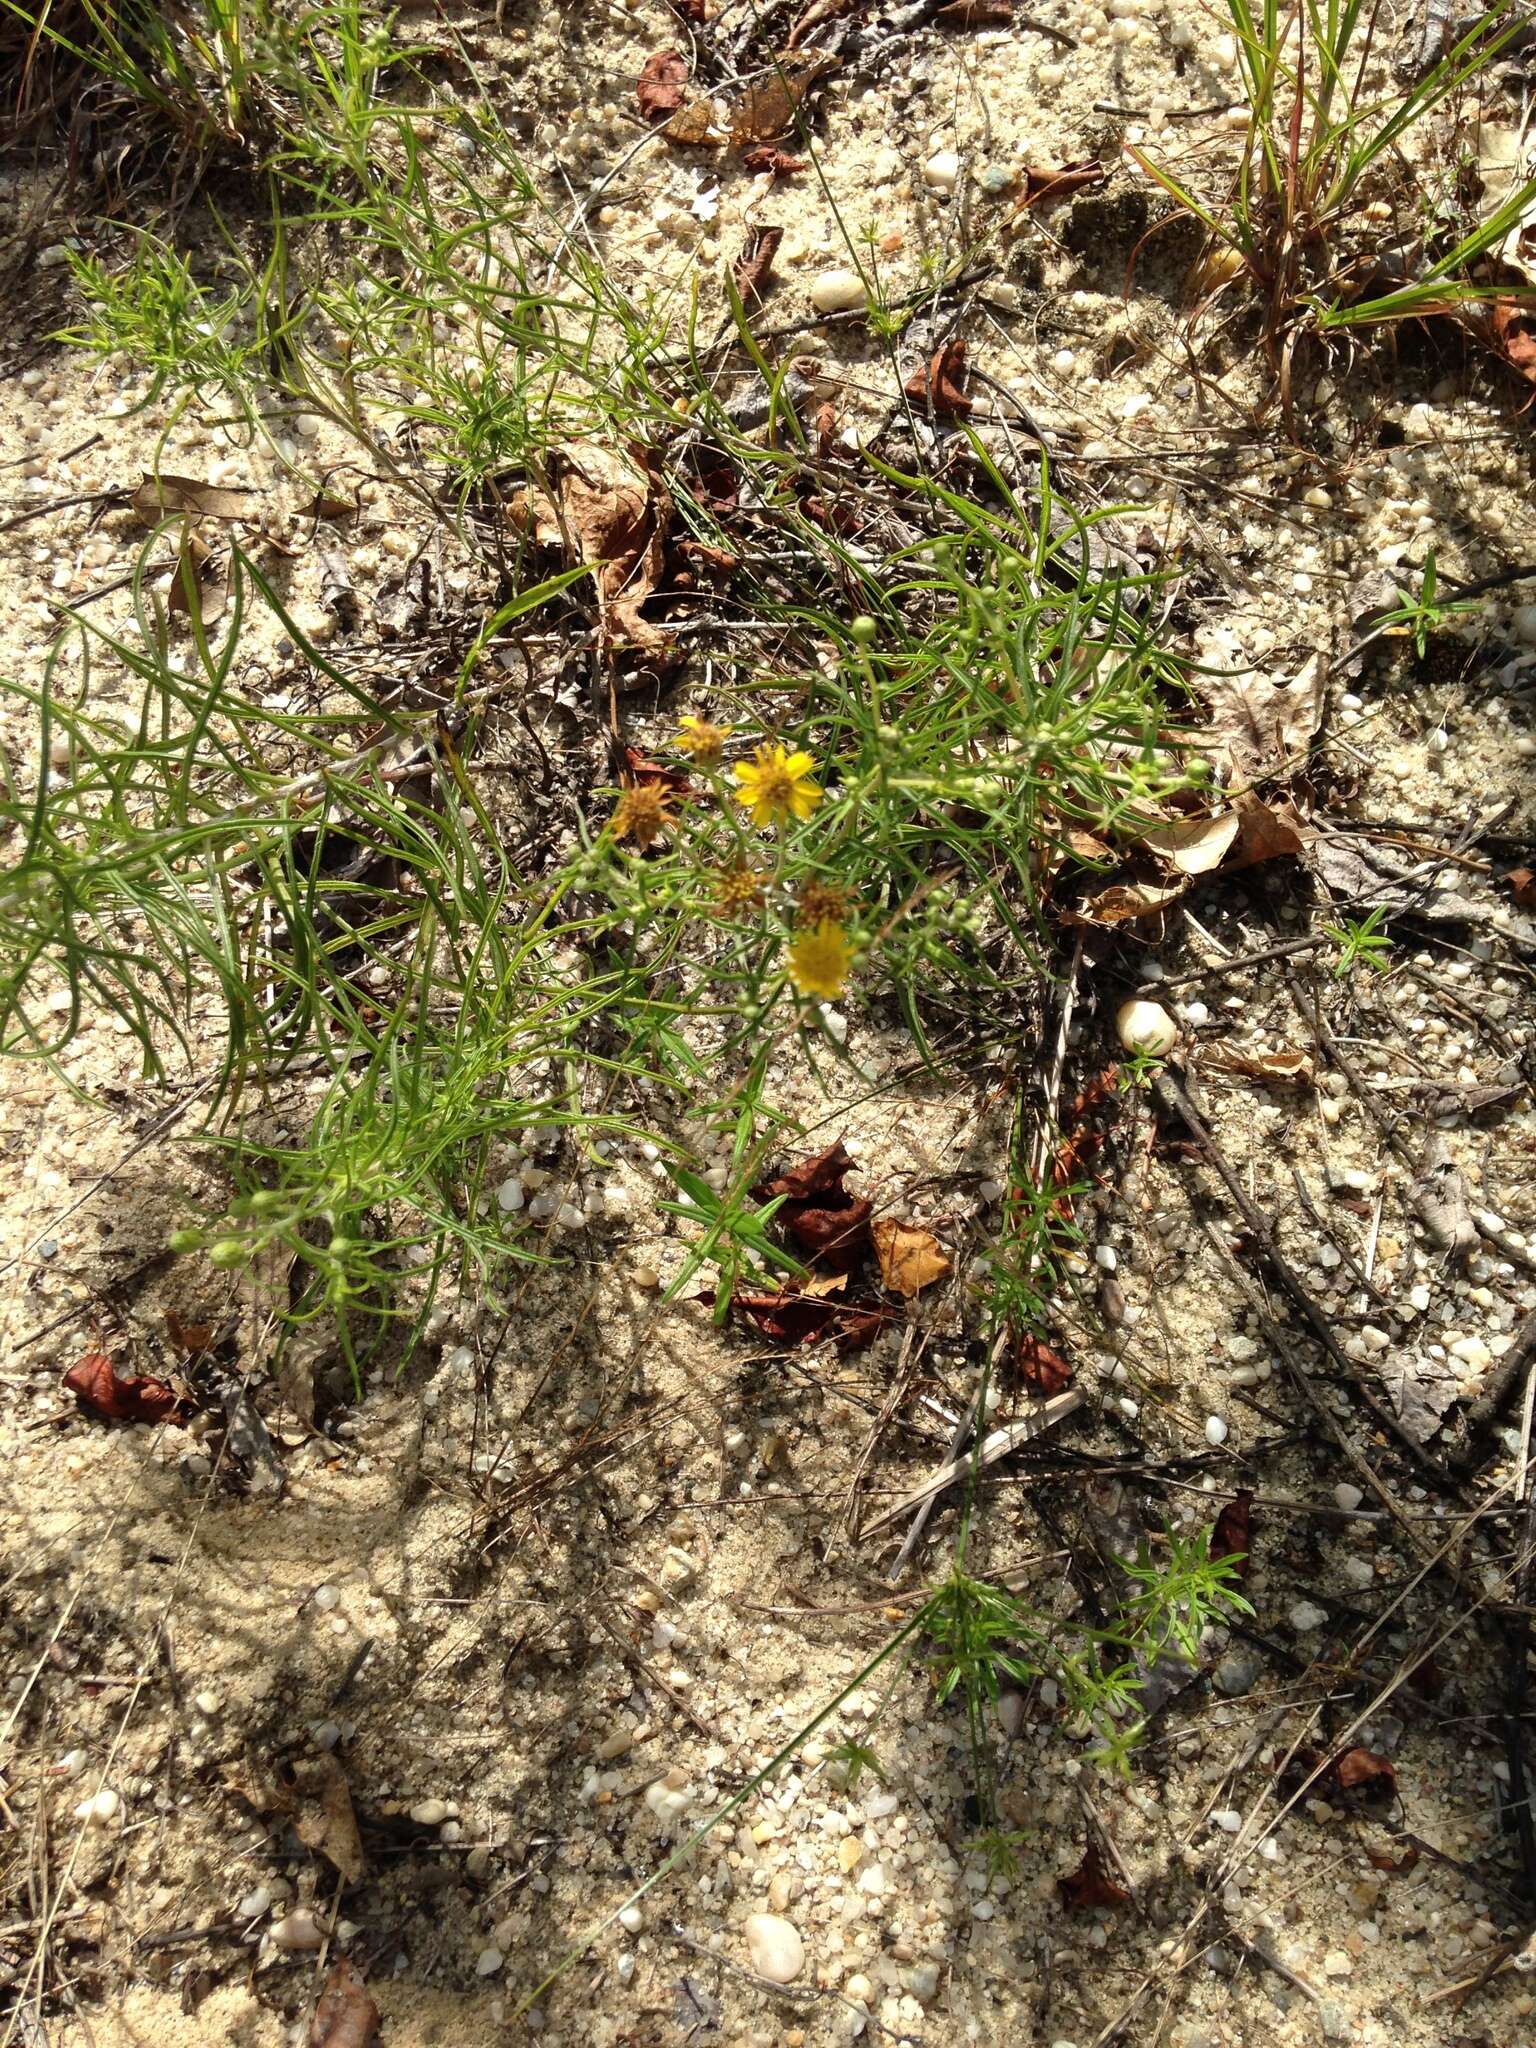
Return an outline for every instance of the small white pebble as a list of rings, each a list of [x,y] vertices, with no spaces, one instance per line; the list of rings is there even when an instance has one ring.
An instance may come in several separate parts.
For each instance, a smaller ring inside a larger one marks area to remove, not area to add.
[[[1229,1432],[1228,1424],[1221,1416],[1210,1415],[1205,1422],[1204,1431],[1207,1442],[1214,1447],[1219,1446],[1227,1440]]]

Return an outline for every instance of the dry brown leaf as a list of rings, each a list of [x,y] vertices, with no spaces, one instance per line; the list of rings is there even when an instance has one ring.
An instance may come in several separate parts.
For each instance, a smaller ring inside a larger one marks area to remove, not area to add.
[[[1525,302],[1512,299],[1500,299],[1494,302],[1490,318],[1491,329],[1497,346],[1514,371],[1528,381],[1536,384],[1536,324]]]
[[[359,508],[355,502],[318,491],[315,496],[299,509],[296,515],[299,519],[318,520],[334,520],[355,515]]]
[[[952,1269],[952,1262],[928,1229],[888,1218],[875,1221],[870,1228],[883,1283],[890,1290],[909,1300],[926,1286],[945,1277]]]
[[[939,7],[933,17],[935,25],[943,28],[974,29],[1010,26],[1013,19],[1013,10],[1007,0],[948,0],[948,4]]]
[[[1096,1841],[1090,1840],[1079,1869],[1057,1881],[1065,1905],[1072,1910],[1085,1910],[1097,1907],[1110,1907],[1126,1902],[1130,1895],[1105,1869],[1102,1851]]]
[[[765,223],[752,228],[741,256],[733,267],[733,278],[737,292],[745,306],[749,306],[761,298],[770,278],[774,258],[784,236],[784,229],[776,225]]]
[[[350,1959],[342,1956],[332,1965],[316,2006],[308,2034],[308,2048],[371,2048],[377,2040],[381,2014]]]
[[[175,513],[229,521],[258,519],[263,503],[260,493],[212,485],[193,479],[163,473],[157,477],[146,472],[130,500],[131,509],[145,522],[152,525]]]
[[[83,1407],[105,1419],[152,1423],[163,1421],[174,1415],[182,1403],[173,1386],[150,1375],[118,1376],[110,1357],[100,1351],[85,1354],[64,1377],[63,1384]]]
[[[1188,818],[1147,831],[1141,842],[1184,875],[1194,876],[1206,873],[1219,866],[1239,835],[1240,819],[1235,810],[1209,816]]]
[[[1235,1073],[1257,1078],[1310,1085],[1316,1080],[1313,1060],[1305,1052],[1289,1047],[1254,1053],[1233,1052],[1224,1047],[1208,1053],[1201,1059],[1202,1066],[1213,1071]]]
[[[1510,870],[1505,879],[1511,890],[1515,902],[1523,907],[1536,909],[1536,873],[1528,865]]]
[[[1253,672],[1204,678],[1201,687],[1209,710],[1217,765],[1235,780],[1246,782],[1289,772],[1305,757],[1321,718],[1326,670],[1321,658],[1313,656],[1295,677],[1281,682]]]
[[[688,147],[712,146],[726,141],[724,133],[717,127],[713,102],[707,98],[697,98],[683,105],[666,120],[661,132],[669,140]]]
[[[366,1871],[366,1860],[345,1774],[334,1756],[326,1753],[280,1767],[277,1781],[279,1800],[290,1814],[295,1832],[303,1844],[324,1856],[348,1884],[360,1882]]]
[[[1274,859],[1299,856],[1306,844],[1306,828],[1296,808],[1288,803],[1266,804],[1250,793],[1237,799],[1239,838],[1235,854],[1225,865],[1232,870]]]
[[[1015,1349],[1015,1358],[1024,1382],[1037,1392],[1049,1397],[1062,1393],[1071,1384],[1072,1368],[1068,1362],[1032,1333],[1025,1333],[1018,1339]]]
[[[221,559],[216,559],[214,553],[189,520],[183,525],[177,561],[172,569],[166,607],[171,614],[183,613],[203,627],[211,625],[223,614],[227,601],[227,585]]]
[[[688,60],[679,50],[669,49],[653,53],[643,65],[637,84],[636,97],[641,117],[654,125],[665,121],[678,112],[682,105],[684,89],[689,73]]]
[[[741,153],[741,163],[748,172],[757,175],[767,174],[777,177],[785,177],[804,170],[806,166],[805,160],[786,153],[770,144],[763,144],[744,149]]]
[[[1186,879],[1169,886],[1136,882],[1113,885],[1075,909],[1064,910],[1061,915],[1064,923],[1075,926],[1110,926],[1156,915],[1186,894],[1190,885]]]
[[[759,142],[771,142],[784,135],[792,125],[796,111],[813,84],[838,65],[838,59],[824,52],[802,51],[784,54],[773,74],[748,90],[733,113],[732,140],[739,151]]]
[[[933,412],[942,416],[960,416],[972,411],[972,402],[960,385],[965,367],[966,345],[962,337],[952,337],[937,350],[928,363],[907,379],[904,388],[906,396],[930,406]]]
[[[1031,166],[1025,172],[1025,190],[1016,204],[1015,211],[1023,211],[1052,203],[1076,191],[1093,187],[1105,182],[1108,175],[1103,166],[1096,158],[1074,162],[1057,168]]]
[[[669,635],[642,616],[641,607],[656,587],[664,571],[666,534],[672,510],[668,495],[633,455],[589,443],[565,445],[561,451],[560,505],[565,522],[583,561],[595,569],[602,641],[610,654],[627,643],[653,662],[669,664],[675,651]]]

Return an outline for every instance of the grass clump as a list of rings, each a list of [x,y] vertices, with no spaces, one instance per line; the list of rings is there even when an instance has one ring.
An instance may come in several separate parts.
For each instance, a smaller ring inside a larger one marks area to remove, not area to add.
[[[1478,215],[1476,165],[1438,147],[1429,117],[1476,86],[1523,28],[1524,12],[1510,3],[1489,8],[1408,84],[1387,72],[1388,25],[1381,0],[1226,1],[1248,115],[1236,178],[1225,192],[1203,191],[1164,157],[1138,146],[1128,152],[1206,230],[1207,244],[1196,270],[1203,311],[1230,300],[1257,308],[1265,341],[1287,400],[1293,356],[1303,342],[1458,309],[1512,291],[1477,271],[1536,202],[1536,178],[1518,182],[1497,205]]]

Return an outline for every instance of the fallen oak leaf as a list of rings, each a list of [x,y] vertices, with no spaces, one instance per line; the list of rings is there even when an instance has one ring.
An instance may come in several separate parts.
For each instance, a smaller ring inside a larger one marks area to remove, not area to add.
[[[646,757],[640,749],[626,743],[623,747],[623,763],[619,772],[619,781],[622,787],[631,788],[648,782],[659,785],[672,794],[684,796],[692,795],[692,787],[686,772],[655,762]]]
[[[99,1351],[85,1354],[64,1376],[63,1385],[74,1395],[80,1406],[108,1420],[154,1423],[169,1419],[182,1405],[181,1398],[168,1383],[149,1375],[118,1376],[110,1356]]]
[[[782,1289],[777,1291],[735,1290],[730,1303],[768,1336],[783,1343],[806,1344],[831,1336],[840,1352],[850,1352],[867,1348],[889,1317],[882,1308],[848,1304],[830,1299],[831,1281],[844,1281],[845,1276],[837,1275],[822,1283],[823,1291]]]
[[[684,88],[689,74],[688,60],[679,50],[669,49],[654,53],[645,61],[637,81],[636,97],[641,117],[655,126],[678,112],[682,105]]]
[[[308,2034],[308,2048],[371,2048],[377,2040],[381,2014],[350,1958],[340,1957],[331,1967],[317,2003]]]
[[[946,341],[934,354],[929,362],[908,378],[903,388],[906,396],[929,405],[936,414],[948,417],[961,416],[972,411],[972,402],[960,384],[965,368],[966,345],[963,337],[955,336]]]
[[[770,279],[774,258],[785,234],[782,227],[766,223],[754,227],[740,257],[733,267],[732,275],[737,293],[744,305],[749,305],[761,298]]]
[[[952,1269],[952,1261],[929,1230],[885,1217],[871,1224],[871,1234],[884,1286],[906,1299],[911,1299],[925,1287],[947,1276]]]
[[[1065,1904],[1069,1910],[1086,1910],[1099,1907],[1110,1907],[1125,1903],[1131,1894],[1108,1875],[1098,1843],[1090,1840],[1079,1868],[1057,1882]]]
[[[1504,877],[1512,892],[1515,902],[1524,908],[1536,909],[1536,872],[1527,865],[1512,870]]]
[[[1275,859],[1295,857],[1302,853],[1306,844],[1306,829],[1296,808],[1288,803],[1269,804],[1250,794],[1237,799],[1239,834],[1235,856],[1224,864],[1229,871]]]

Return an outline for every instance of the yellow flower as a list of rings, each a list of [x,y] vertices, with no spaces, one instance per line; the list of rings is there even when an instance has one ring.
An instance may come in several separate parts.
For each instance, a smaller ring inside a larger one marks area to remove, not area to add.
[[[843,926],[825,918],[812,929],[801,933],[789,947],[788,968],[790,980],[800,994],[826,1000],[834,999],[842,994],[853,961],[853,949]]]
[[[714,905],[720,915],[731,915],[741,910],[759,907],[764,899],[764,886],[768,878],[761,872],[743,864],[716,871]]]
[[[701,717],[687,715],[680,718],[676,746],[700,766],[713,766],[719,762],[724,744],[734,728],[716,724]]]
[[[761,744],[750,761],[737,763],[733,772],[740,786],[736,799],[751,811],[754,824],[762,826],[793,816],[802,819],[811,815],[823,792],[810,773],[814,765],[812,757],[802,752],[789,753],[777,743]]]
[[[647,779],[626,790],[615,809],[612,822],[616,836],[633,838],[643,851],[674,821],[668,806],[666,789],[659,782]]]

